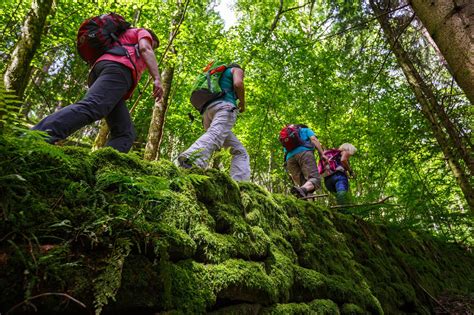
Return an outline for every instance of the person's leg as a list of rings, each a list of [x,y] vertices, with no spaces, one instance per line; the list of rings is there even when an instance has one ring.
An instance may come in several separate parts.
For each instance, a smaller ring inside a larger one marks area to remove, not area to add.
[[[86,125],[107,116],[114,107],[128,91],[131,86],[131,75],[129,70],[117,63],[99,63],[94,67],[92,75],[95,80],[90,87],[83,99],[74,104],[68,106],[50,115],[45,118],[31,129],[45,131],[51,136],[47,141],[51,143],[64,139],[77,130]]]
[[[223,147],[228,148],[229,146],[232,157],[230,172],[232,178],[237,181],[248,181],[250,178],[250,170],[249,157],[247,152],[243,145],[233,133],[234,132],[230,132],[228,136],[224,142]]]
[[[109,114],[106,118],[107,123],[110,130],[109,140],[105,146],[110,146],[117,150],[121,152],[127,153],[131,148],[136,136],[135,130],[133,126],[129,112],[124,100],[122,98],[117,104]]]
[[[302,183],[301,179],[303,178],[301,170],[297,160],[295,156],[294,156],[287,160],[287,165],[286,167],[289,174],[293,181],[293,182],[296,186],[300,186]]]
[[[182,166],[188,165],[193,163],[202,168],[207,167],[208,161],[213,152],[222,147],[225,140],[228,136],[236,120],[236,113],[232,104],[219,104],[206,109],[203,118],[203,122],[206,132],[178,157],[178,160]]]
[[[341,205],[343,204],[347,204],[348,202],[348,193],[349,185],[347,176],[344,174],[339,172],[333,175],[335,175],[335,181],[336,197],[337,203]]]
[[[336,193],[336,186],[335,188],[336,181],[333,175],[335,174],[328,176],[324,178],[324,182],[327,189],[329,191],[332,193]]]
[[[303,175],[306,181],[304,183],[301,187],[303,189],[307,192],[312,192],[316,189],[319,189],[321,186],[321,178],[318,172],[317,166],[314,155],[314,151],[304,151],[298,155],[299,161]]]
[[[299,162],[300,162],[296,155],[287,160],[287,169],[295,185],[290,190],[292,194],[299,198],[304,197],[308,194],[306,190],[301,188],[300,186],[305,182],[305,179],[303,175],[301,166]]]

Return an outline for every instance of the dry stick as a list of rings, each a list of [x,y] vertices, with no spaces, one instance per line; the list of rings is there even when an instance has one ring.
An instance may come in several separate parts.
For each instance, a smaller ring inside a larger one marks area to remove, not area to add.
[[[371,205],[383,204],[386,200],[394,196],[388,196],[376,202],[361,204],[356,204],[338,205],[329,207],[332,209],[343,208],[355,207]]]
[[[440,306],[445,312],[449,313],[449,310],[435,298],[417,281],[414,282],[424,291],[424,292]]]
[[[304,200],[308,199],[312,199],[326,197],[329,195],[327,194],[323,194],[319,195],[311,195],[299,198],[300,199]]]
[[[159,61],[157,65],[160,66],[171,46],[175,38],[176,37],[180,27],[182,25],[190,0],[187,0],[187,1],[179,22],[171,38],[168,42],[168,44],[165,50],[161,56]],[[143,92],[148,86],[151,81],[151,77],[149,75],[148,78],[143,89],[139,94],[137,98],[129,112],[131,116],[131,114],[132,114],[141,98],[142,98]]]
[[[45,296],[52,296],[50,295],[57,296],[62,296],[68,298],[74,302],[78,304],[84,308],[87,308],[85,304],[67,294],[63,293],[59,293],[49,292],[48,293],[44,293],[28,298],[25,300],[17,304],[8,310],[5,315],[7,315],[12,312],[17,308],[26,303],[34,299]]]

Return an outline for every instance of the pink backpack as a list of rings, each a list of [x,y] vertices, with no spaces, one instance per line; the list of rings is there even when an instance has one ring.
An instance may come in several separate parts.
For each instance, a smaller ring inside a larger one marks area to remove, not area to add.
[[[325,177],[334,174],[337,170],[338,166],[342,166],[341,161],[341,151],[337,149],[331,149],[329,150],[324,151],[324,152],[329,161],[328,166],[327,163],[322,159],[320,159],[318,163],[318,173],[322,175]]]

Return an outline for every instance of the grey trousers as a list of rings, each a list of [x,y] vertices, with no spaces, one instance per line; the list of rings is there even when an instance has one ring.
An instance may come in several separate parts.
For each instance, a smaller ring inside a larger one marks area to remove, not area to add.
[[[203,126],[206,131],[203,135],[190,146],[187,150],[180,154],[180,157],[191,158],[195,164],[202,168],[206,168],[213,152],[223,147],[230,148],[230,152],[232,156],[230,174],[233,179],[239,181],[246,181],[250,179],[250,170],[249,157],[247,152],[243,145],[231,131],[236,122],[237,114],[237,109],[230,103],[220,101],[209,105],[203,114]]]

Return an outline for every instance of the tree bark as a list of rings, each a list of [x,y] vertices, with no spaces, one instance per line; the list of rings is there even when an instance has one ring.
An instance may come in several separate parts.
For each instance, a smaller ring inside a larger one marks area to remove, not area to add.
[[[454,78],[466,95],[472,104],[474,104],[474,22],[474,2],[471,0],[440,0],[436,1],[428,0],[410,0],[413,10],[426,28],[447,61],[453,74]]]
[[[7,89],[14,90],[16,95],[21,98],[22,97],[28,82],[31,70],[31,61],[41,41],[41,37],[47,17],[51,10],[52,6],[53,0],[33,0],[30,10],[26,18],[22,28],[22,33],[12,53],[10,64],[8,66],[4,75],[4,81]]]
[[[162,142],[164,125],[168,108],[168,102],[175,69],[171,63],[169,66],[165,68],[162,74],[163,94],[163,98],[159,101],[155,103],[148,133],[148,137],[144,155],[144,160],[158,160],[160,156],[160,147]],[[171,30],[169,34],[169,39],[168,46],[171,53],[175,55],[176,51],[173,44],[174,39],[180,26],[184,19],[184,15],[186,11],[188,1],[184,6],[179,0],[178,3],[180,9],[175,14],[175,15],[171,22]]]
[[[144,155],[144,159],[150,161],[159,159],[159,150],[161,145],[166,115],[169,103],[169,97],[175,70],[173,66],[170,66],[165,68],[162,75],[163,93],[163,97],[160,101],[156,102],[153,108],[153,112],[148,133],[148,137]]]
[[[470,208],[474,213],[474,190],[470,182],[470,176],[468,171],[463,168],[462,160],[466,159],[465,163],[468,169],[472,166],[472,157],[470,157],[469,150],[462,144],[462,140],[457,133],[453,123],[450,120],[444,109],[438,102],[432,90],[425,82],[417,70],[408,54],[396,39],[397,37],[389,22],[389,16],[382,11],[377,5],[374,0],[370,0],[370,5],[375,13],[385,35],[409,84],[421,106],[422,113],[430,124],[431,129],[439,145],[456,180],[461,189]]]
[[[107,141],[108,136],[109,132],[109,128],[107,123],[105,119],[101,119],[99,126],[99,131],[94,141],[92,148],[94,151],[103,147],[104,147]]]

